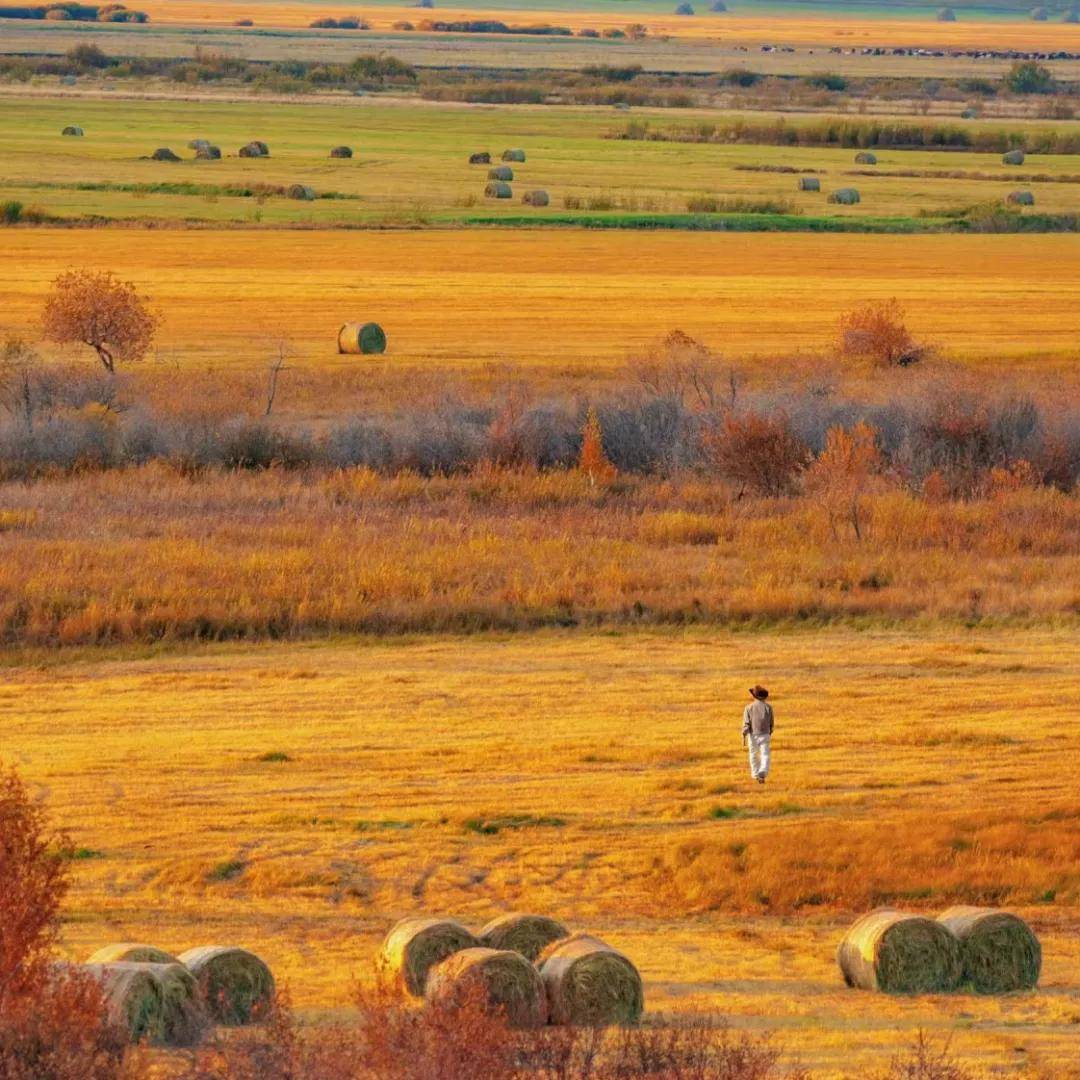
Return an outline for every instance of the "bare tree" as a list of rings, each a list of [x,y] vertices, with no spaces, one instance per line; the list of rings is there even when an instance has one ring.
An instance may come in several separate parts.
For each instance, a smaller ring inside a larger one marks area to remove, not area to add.
[[[21,421],[29,433],[33,428],[34,419],[40,403],[41,389],[35,371],[39,358],[33,349],[22,338],[10,337],[0,347],[0,404],[12,417]]]
[[[62,343],[78,342],[92,347],[97,353],[106,371],[114,374],[116,361],[138,361],[145,357],[151,346],[159,321],[138,295],[132,283],[119,281],[111,271],[97,272],[83,269],[66,271],[56,278],[43,312],[43,326],[46,339]]]
[[[281,336],[276,343],[277,356],[271,361],[268,370],[267,398],[264,416],[269,417],[272,412],[277,393],[279,376],[281,372],[287,370],[287,361],[292,352],[291,344],[287,338]]]

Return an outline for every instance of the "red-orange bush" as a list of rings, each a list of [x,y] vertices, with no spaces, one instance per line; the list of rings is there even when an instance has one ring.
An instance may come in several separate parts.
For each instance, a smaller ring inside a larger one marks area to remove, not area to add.
[[[791,429],[786,417],[749,413],[726,417],[718,431],[709,437],[708,444],[713,462],[718,472],[739,487],[739,496],[750,494],[777,497],[793,493],[798,475],[810,458],[809,449]]]

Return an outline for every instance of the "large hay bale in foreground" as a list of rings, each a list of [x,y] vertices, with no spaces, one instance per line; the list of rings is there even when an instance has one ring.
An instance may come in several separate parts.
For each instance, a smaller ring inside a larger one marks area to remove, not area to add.
[[[856,155],[854,160],[856,164],[872,165],[876,165],[878,162],[876,155],[867,151],[862,151]]]
[[[179,156],[169,148],[165,147],[156,149],[151,156],[151,159],[157,161],[178,162],[181,160]]]
[[[828,202],[833,204],[852,205],[857,204],[861,201],[859,191],[853,188],[842,188],[832,192],[828,197]]]
[[[81,127],[74,125],[64,126],[61,132],[62,136],[68,136],[81,137],[85,134]]]
[[[429,1004],[440,1008],[453,1009],[480,1003],[488,1012],[502,1016],[511,1027],[529,1029],[542,1027],[547,1023],[548,1015],[547,997],[543,981],[533,964],[518,952],[476,946],[454,953],[430,969],[425,986],[425,997]]]
[[[1032,206],[1036,203],[1032,192],[1028,190],[1019,190],[1009,193],[1006,200],[1009,205]]]
[[[122,962],[164,964],[173,964],[179,962],[177,957],[163,950],[151,945],[140,943],[114,943],[102,947],[90,956],[88,963],[93,964]]]
[[[798,184],[798,190],[803,191],[820,192],[821,188],[820,179],[816,177],[800,177]]]
[[[503,165],[491,168],[488,173],[488,179],[497,181],[510,182],[514,180],[514,173],[511,167]]]
[[[492,920],[484,926],[478,935],[479,941],[488,948],[499,950],[509,950],[519,953],[530,961],[535,961],[545,948],[554,942],[567,938],[570,934],[569,930],[556,920],[544,916],[521,913],[507,913]]]
[[[482,164],[487,165],[491,163],[491,156],[489,152],[478,152],[469,155],[469,165]]]
[[[1006,165],[1023,165],[1025,161],[1025,152],[1021,149],[1014,149],[1005,153],[1002,157],[1002,163]]]
[[[145,1040],[161,1042],[164,1029],[164,1010],[161,985],[149,965],[136,963],[96,963],[86,965],[84,969],[101,984],[109,1021],[125,1031],[133,1043]]]
[[[338,339],[338,354],[380,354],[385,352],[387,345],[386,335],[382,327],[374,322],[361,323],[354,322],[343,324],[339,330]]]
[[[222,155],[220,148],[214,145],[208,145],[197,149],[195,156],[195,160],[217,160],[221,159]]]
[[[553,1023],[580,1026],[599,1026],[636,1023],[644,1009],[643,985],[639,972],[628,958],[599,939],[586,934],[577,934],[551,944],[536,961],[548,995],[550,1018]]]
[[[205,946],[191,949],[181,954],[179,960],[193,975],[204,998],[211,1017],[218,1022],[227,1025],[242,1025],[250,1022],[266,1012],[274,999],[275,983],[269,968],[259,957],[248,951],[237,947]]]
[[[478,941],[465,927],[453,920],[420,917],[402,919],[386,935],[377,960],[377,967],[380,977],[388,983],[393,984],[412,996],[423,997],[429,972],[434,966],[457,952],[478,947]]]
[[[354,156],[351,147],[344,145],[333,147],[329,153],[330,158],[350,159]]]
[[[508,183],[497,181],[491,181],[485,187],[485,196],[489,198],[503,199],[504,198],[508,199],[512,197],[512,188]]]
[[[1014,914],[1002,910],[963,906],[956,906],[945,910],[937,920],[956,936],[960,944],[964,983],[969,984],[978,994],[995,994],[1032,989],[1037,985],[1041,970],[1042,956],[1039,940],[1026,922]]]
[[[286,194],[288,198],[306,201],[312,201],[317,197],[314,189],[309,186],[297,183],[288,186],[286,190]]]
[[[516,148],[518,149],[508,149],[503,152],[501,159],[505,162],[520,162],[524,163],[526,160],[526,154],[524,149]]]
[[[158,1030],[152,1036],[152,1040],[168,1046],[191,1046],[201,1041],[211,1026],[205,998],[197,980],[190,970],[179,962],[167,963],[146,963],[141,965],[152,974],[158,984],[161,996],[161,1018]]]
[[[548,193],[543,190],[533,190],[525,193],[522,200],[524,204],[536,207],[545,207],[549,205],[550,201]]]
[[[947,928],[934,920],[889,909],[881,909],[865,915],[853,924],[838,948],[837,960],[848,986],[891,993],[930,993],[951,992],[959,986],[962,974],[959,942]]]

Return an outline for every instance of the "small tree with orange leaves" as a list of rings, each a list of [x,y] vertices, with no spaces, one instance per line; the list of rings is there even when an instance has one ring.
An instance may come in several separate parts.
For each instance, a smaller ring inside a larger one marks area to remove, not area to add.
[[[866,362],[882,367],[909,366],[921,360],[926,355],[926,349],[916,343],[906,325],[905,314],[897,300],[893,298],[887,301],[866,303],[843,314],[839,326],[839,353],[847,360]]]
[[[865,497],[883,469],[883,459],[877,444],[877,430],[865,423],[858,423],[850,431],[835,426],[827,432],[825,447],[806,472],[806,490],[817,497],[826,510],[834,538],[839,539],[839,525],[845,521],[851,526],[856,540],[862,540],[866,521]]]
[[[580,470],[588,475],[591,484],[604,483],[612,479],[617,473],[617,469],[606,455],[603,445],[603,435],[600,421],[594,408],[590,407],[582,433],[582,444],[578,463]]]
[[[94,349],[107,372],[114,373],[116,361],[137,361],[143,359],[151,347],[158,324],[158,317],[150,312],[136,291],[134,284],[118,280],[112,272],[96,272],[84,269],[66,271],[56,278],[43,312],[43,328],[46,339],[61,343],[82,343]]]

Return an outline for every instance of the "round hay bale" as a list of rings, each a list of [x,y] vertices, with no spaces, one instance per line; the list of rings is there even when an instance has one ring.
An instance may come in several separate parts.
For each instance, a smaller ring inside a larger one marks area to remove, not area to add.
[[[1049,16],[1048,10],[1044,7],[1039,6],[1032,9],[1030,13],[1030,18],[1034,21],[1047,21]]]
[[[182,159],[169,148],[157,148],[151,156],[152,160],[159,161],[178,162]]]
[[[852,205],[857,204],[861,201],[858,190],[853,188],[842,188],[831,193],[828,197],[828,202],[835,204]]]
[[[1063,22],[1071,24],[1080,23],[1080,9],[1076,8],[1072,8],[1064,14]]]
[[[429,972],[434,966],[457,952],[478,947],[478,941],[465,927],[453,920],[417,917],[400,920],[386,935],[378,957],[377,966],[380,976],[389,983],[397,985],[406,993],[416,997],[423,997]]]
[[[237,947],[205,946],[188,950],[180,955],[179,960],[194,976],[212,1018],[220,1023],[228,1025],[242,1025],[250,1022],[266,1010],[272,1002],[275,994],[275,983],[269,968],[259,957],[248,951]]]
[[[493,180],[507,182],[513,181],[514,175],[512,168],[508,166],[502,165],[490,169],[488,173],[488,179]]]
[[[469,155],[469,164],[473,165],[480,164],[487,165],[491,163],[491,156],[489,152],[477,152]]]
[[[152,945],[140,943],[114,943],[98,949],[88,960],[89,964],[113,963],[118,962],[164,964],[173,964],[178,962],[177,957]]]
[[[345,145],[341,145],[331,149],[329,157],[334,158],[349,159],[353,157],[353,152],[351,148]]]
[[[306,185],[295,183],[287,187],[286,194],[288,198],[307,201],[311,201],[316,198],[316,194],[313,188]]]
[[[798,190],[804,191],[820,192],[821,188],[820,179],[816,177],[801,177],[798,182]]]
[[[888,909],[882,909],[863,916],[852,925],[838,948],[837,960],[848,986],[891,993],[937,993],[954,991],[960,983],[962,970],[959,941],[942,924],[933,920]]]
[[[548,193],[542,190],[537,190],[526,192],[523,197],[522,203],[536,207],[544,207],[549,206],[550,200]]]
[[[950,7],[946,7],[939,10],[937,14],[937,21],[942,22],[955,22],[957,17],[955,11]]]
[[[211,1025],[203,994],[195,977],[184,965],[178,962],[166,963],[148,963],[141,965],[157,980],[162,1002],[161,1020],[158,1029],[152,1036],[153,1041],[168,1046],[191,1046],[200,1042]]]
[[[1006,165],[1023,165],[1025,161],[1025,152],[1021,149],[1014,149],[1005,153],[1002,157],[1002,163]]]
[[[506,149],[502,155],[502,161],[507,162],[519,162],[524,163],[526,160],[526,152],[522,149]]]
[[[864,151],[857,154],[854,160],[856,164],[872,165],[876,165],[878,162],[876,155],[870,152]]]
[[[209,141],[201,138],[197,138],[189,141],[187,144],[188,149],[197,150],[207,147],[210,145]]]
[[[728,10],[724,0],[713,0],[713,3],[709,6],[709,11],[715,13],[722,13]]]
[[[683,2],[676,6],[674,13],[681,16],[691,16],[695,14],[693,6],[687,2]]]
[[[960,114],[962,119],[976,119],[979,115],[979,108],[972,106],[964,108]]]
[[[266,142],[259,140],[252,140],[248,145],[258,150],[259,154],[265,157],[270,155],[270,151]]]
[[[548,1005],[543,981],[533,964],[518,952],[484,947],[473,947],[454,953],[431,968],[427,977],[424,995],[428,1003],[439,1008],[455,1009],[480,1001],[488,1012],[502,1016],[511,1027],[525,1029],[544,1027],[548,1018]]]
[[[385,332],[379,324],[373,322],[361,323],[354,322],[342,324],[338,334],[338,354],[380,354],[385,352],[387,344]]]
[[[520,954],[533,962],[549,944],[569,937],[569,930],[556,920],[544,916],[519,913],[509,913],[496,917],[484,926],[477,938],[486,947],[498,950],[510,950]]]
[[[259,158],[264,156],[258,148],[252,144],[248,144],[239,148],[238,156],[242,158]]]
[[[212,145],[208,145],[197,149],[195,156],[195,160],[220,160],[222,156],[220,148]]]
[[[84,131],[80,126],[70,125],[63,128],[61,134],[64,136],[83,137]]]
[[[1006,200],[1009,205],[1032,206],[1036,203],[1032,192],[1027,190],[1012,191],[1008,196]]]
[[[109,1021],[128,1033],[130,1040],[134,1043],[144,1040],[160,1041],[164,1030],[164,1009],[161,984],[145,963],[89,963],[84,969],[101,984]]]
[[[487,184],[485,188],[485,196],[489,198],[506,199],[512,198],[512,187],[507,183],[499,181],[492,181]]]
[[[1042,956],[1040,942],[1024,919],[1006,911],[965,906],[955,906],[944,911],[937,919],[959,940],[963,971],[963,981],[979,994],[997,994],[1032,989],[1037,985],[1041,970]]]
[[[644,994],[640,974],[628,958],[597,938],[583,934],[576,934],[551,944],[536,961],[548,995],[550,1018],[553,1023],[580,1026],[599,1026],[636,1023],[644,1009]]]

